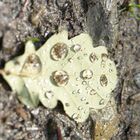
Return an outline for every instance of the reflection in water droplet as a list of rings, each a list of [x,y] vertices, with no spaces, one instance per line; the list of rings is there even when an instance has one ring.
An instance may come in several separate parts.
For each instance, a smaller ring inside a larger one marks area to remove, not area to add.
[[[62,71],[57,71],[53,72],[52,76],[54,81],[55,82],[57,86],[64,86],[68,83],[69,79],[69,74],[68,76],[67,72],[60,70]]]
[[[54,45],[51,50],[50,54],[52,59],[57,61],[62,59],[66,58],[66,57],[68,53],[68,46],[64,43],[58,43]]]
[[[78,44],[76,44],[72,46],[73,51],[76,52],[80,51],[81,50],[81,46]]]
[[[49,99],[51,99],[53,96],[53,92],[52,91],[49,91],[45,92],[45,97]]]
[[[98,61],[98,58],[95,53],[91,53],[89,57],[90,60],[93,64],[97,59]]]
[[[35,54],[30,54],[26,59],[21,70],[21,74],[26,76],[30,76],[35,75],[41,72],[42,68],[42,64],[40,58]]]
[[[101,86],[107,86],[108,82],[108,80],[105,74],[102,74],[100,78],[100,82]]]
[[[93,73],[90,69],[86,69],[82,71],[81,75],[83,79],[91,79],[93,77]]]
[[[73,119],[77,119],[79,115],[76,113],[75,112],[72,116]]]

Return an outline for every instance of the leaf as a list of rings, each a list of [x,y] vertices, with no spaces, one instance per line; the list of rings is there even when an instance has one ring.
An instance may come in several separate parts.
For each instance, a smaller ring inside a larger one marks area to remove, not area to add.
[[[78,122],[82,122],[86,120],[89,115],[90,109],[94,109],[96,110],[104,108],[107,104],[110,99],[112,90],[115,88],[117,81],[117,74],[115,64],[108,58],[108,54],[106,49],[103,45],[96,48],[93,48],[92,40],[89,35],[84,33],[77,36],[69,40],[67,31],[63,31],[59,33],[54,35],[39,49],[35,51],[32,41],[27,42],[25,52],[23,55],[16,58],[10,61],[6,64],[5,71],[9,71],[11,75],[3,75],[13,89],[17,91],[19,97],[22,102],[27,105],[31,104],[35,106],[38,105],[39,99],[45,107],[54,108],[57,104],[57,100],[61,101],[64,107],[65,112],[73,119]],[[16,85],[10,81],[14,79]],[[19,63],[17,66],[14,62],[19,61]]]

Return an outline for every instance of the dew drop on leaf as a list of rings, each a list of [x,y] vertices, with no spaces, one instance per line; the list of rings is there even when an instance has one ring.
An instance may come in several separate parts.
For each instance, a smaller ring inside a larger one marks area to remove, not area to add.
[[[86,85],[88,83],[86,81],[82,81],[82,85]]]
[[[81,79],[78,77],[77,76],[76,81],[79,81]]]
[[[82,96],[81,101],[85,101],[86,99],[87,98],[83,97]]]
[[[73,61],[71,57],[70,59],[69,57],[68,62],[72,63]]]
[[[105,61],[108,59],[108,55],[104,53],[102,55],[101,53],[101,58],[104,62]]]
[[[101,99],[99,103],[101,105],[103,105],[105,101],[103,100],[105,99]]]
[[[89,92],[90,95],[94,95],[98,93],[93,89],[92,88]]]
[[[72,91],[72,94],[76,94],[76,91]]]
[[[52,91],[49,91],[45,92],[45,97],[49,99],[51,99],[53,96],[53,92]]]
[[[77,119],[78,118],[78,114],[76,113],[75,112],[72,116],[73,119]]]
[[[83,90],[79,89],[77,91],[78,94],[82,93],[82,91]]]
[[[106,66],[106,62],[102,60],[101,64],[101,68],[105,68]]]
[[[77,44],[76,44],[72,46],[72,50],[75,52],[77,52],[81,50],[81,45]]]
[[[104,86],[102,87],[107,86],[108,82],[107,78],[105,74],[102,74],[100,78],[100,82],[101,86]]]
[[[56,43],[52,48],[50,54],[51,54],[51,58],[56,61],[63,60],[65,57],[66,59],[66,57],[68,53],[68,46],[64,43]]]
[[[71,105],[69,103],[65,103],[65,106],[69,107]]]
[[[83,70],[81,74],[83,75],[81,75],[83,79],[91,79],[93,77],[93,73],[92,70],[88,69],[84,69],[86,70]]]
[[[63,86],[67,85],[67,84],[69,80],[69,76],[66,71],[60,70],[61,71],[57,71],[53,72],[52,77],[54,81],[57,86]]]
[[[109,69],[110,74],[113,70],[111,69]]]
[[[22,74],[26,76],[26,75],[28,76],[32,75],[35,75],[41,72],[42,68],[42,64],[39,57],[35,54],[30,54],[26,59],[21,70],[21,74]]]
[[[90,60],[93,64],[97,59],[98,61],[98,58],[95,53],[91,53],[89,57]]]
[[[82,110],[83,109],[80,105],[78,108],[78,110]]]

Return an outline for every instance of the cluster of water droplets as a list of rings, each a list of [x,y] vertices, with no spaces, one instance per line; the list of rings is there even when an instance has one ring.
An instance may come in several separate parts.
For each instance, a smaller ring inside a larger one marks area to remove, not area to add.
[[[65,65],[74,64],[75,64],[75,59],[78,59],[79,61],[85,58],[81,58],[83,57],[88,57],[89,61],[90,61],[91,65],[97,62],[100,62],[101,59],[101,68],[105,68],[106,66],[106,62],[108,58],[108,56],[106,53],[102,53],[100,56],[98,55],[94,52],[92,52],[88,55],[87,53],[83,53],[83,56],[78,54],[76,58],[70,57],[69,56],[69,52],[71,51],[76,54],[83,51],[81,45],[77,44],[75,44],[69,47],[69,46],[62,42],[61,43],[57,43],[51,47],[50,56],[53,61],[56,61],[56,63],[59,63],[59,61],[67,60],[68,63],[62,65],[64,68],[64,69],[62,68],[59,70],[56,69],[56,70],[52,72],[51,78],[52,80],[52,84],[53,84],[59,87],[65,87],[69,82],[73,82],[71,81],[71,77],[74,75],[68,75],[72,73],[70,72],[69,74],[69,71],[65,70],[65,66]],[[71,92],[74,97],[76,98],[79,96],[80,101],[84,103],[82,104],[88,105],[91,99],[87,99],[90,98],[96,95],[98,96],[98,92],[92,87],[90,86],[93,81],[94,77],[94,73],[93,69],[87,68],[83,69],[83,70],[75,72],[80,77],[76,76],[75,77],[75,83],[72,84],[75,84],[77,87],[77,89],[76,89]],[[108,85],[108,81],[107,77],[104,73],[100,75],[99,82],[102,87],[104,87]],[[48,100],[53,98],[54,95],[53,91],[50,90],[45,92],[44,95]],[[73,114],[71,117],[76,120],[80,118],[80,116],[78,112],[77,113],[73,113]],[[105,102],[105,101],[102,97],[99,102],[99,105],[103,105]],[[79,88],[78,89],[79,83],[78,85],[79,82],[86,88],[83,90]],[[65,102],[64,104],[68,109],[71,105],[71,103],[69,102]],[[84,109],[82,106],[78,106],[77,109],[79,112],[83,110]],[[109,69],[109,71],[110,73],[112,69]],[[86,110],[82,112],[85,112],[86,114]],[[72,71],[72,70],[73,69],[69,70]],[[96,88],[99,89],[99,88],[100,87]]]
[[[69,48],[66,44],[61,42],[62,43],[56,43],[52,48],[50,54],[51,54],[51,58],[56,61],[63,60],[68,56]],[[52,78],[55,85],[62,87],[67,85],[69,81],[71,76],[69,76],[67,71],[61,70],[57,70],[52,73]],[[85,69],[81,71],[79,71],[79,77],[76,77],[76,81],[80,81],[81,79],[83,87],[84,86],[88,86],[89,85],[88,83],[92,81],[86,81],[93,78],[94,72],[90,69]],[[102,87],[107,86],[108,82],[108,80],[105,74],[102,74],[99,80]],[[95,52],[91,52],[93,53],[89,54],[89,59],[90,62],[93,63],[99,60],[100,59],[99,56],[97,56]],[[70,47],[70,51],[74,51],[72,52],[77,53],[82,50],[82,49],[81,45],[77,44],[74,44],[74,45]],[[104,68],[105,66],[105,64],[108,58],[108,55],[106,54],[101,54],[101,56],[100,56],[102,60],[101,64]],[[95,89],[89,87],[89,89],[86,89],[87,93],[88,94],[92,96],[93,95],[97,94],[97,91],[96,93]],[[72,93],[73,95],[78,94],[82,94],[82,90],[80,89],[72,91]],[[85,96],[81,97],[81,102],[86,101],[86,96],[84,97]],[[73,63],[73,58],[68,58],[68,62],[71,63]],[[88,54],[86,53],[84,54],[87,54],[83,56],[87,56]],[[66,106],[70,105],[68,102]],[[80,56],[78,56],[78,57],[80,61]],[[104,101],[101,101],[101,105],[102,103]]]

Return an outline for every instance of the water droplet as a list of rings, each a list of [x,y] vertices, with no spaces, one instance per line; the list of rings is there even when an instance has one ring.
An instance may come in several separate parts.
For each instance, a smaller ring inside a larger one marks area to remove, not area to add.
[[[26,59],[21,70],[21,74],[25,76],[30,76],[35,75],[41,72],[42,68],[42,64],[40,59],[39,56],[38,56],[35,54],[30,54]]]
[[[78,88],[77,93],[81,94],[79,93],[82,93],[82,91],[83,90],[79,89]]]
[[[55,82],[57,86],[64,86],[68,83],[69,79],[69,74],[68,76],[67,72],[60,70],[61,71],[57,71],[53,72],[52,76],[54,81]]]
[[[101,99],[99,102],[99,105],[103,105],[105,101],[103,100],[105,99]]]
[[[87,114],[87,110],[84,110],[84,114]]]
[[[89,57],[90,60],[93,64],[94,62],[94,61],[98,60],[98,58],[95,53],[91,53]]]
[[[102,55],[101,53],[101,58],[104,62],[105,61],[108,59],[108,55],[104,53]]]
[[[78,77],[77,76],[76,81],[79,81],[81,79]]]
[[[87,98],[83,97],[82,96],[81,101],[85,101],[86,99]]]
[[[77,119],[79,115],[76,113],[75,112],[72,116],[73,119]]]
[[[107,78],[105,74],[102,74],[100,78],[100,82],[101,86],[104,86],[102,87],[107,86],[108,82]]]
[[[72,63],[73,61],[71,57],[70,59],[69,57],[68,62]]]
[[[76,94],[76,91],[73,91],[72,94]]]
[[[89,92],[90,95],[94,95],[98,93],[93,89],[92,88]]]
[[[76,52],[80,51],[81,50],[81,46],[78,44],[76,44],[72,46],[73,51]]]
[[[65,106],[69,107],[71,105],[69,103],[65,103]]]
[[[109,72],[112,72],[114,70],[110,69],[109,68]]]
[[[89,54],[85,53],[84,52],[84,56],[87,56]]]
[[[53,92],[52,91],[49,91],[45,92],[45,97],[49,99],[51,99],[53,96]]]
[[[82,110],[83,109],[80,105],[78,108],[78,110]]]
[[[106,64],[106,62],[105,61],[101,61],[101,67],[104,68],[105,68]]]
[[[90,69],[87,69],[83,70],[81,75],[83,79],[91,79],[93,77],[93,73]]]
[[[110,68],[112,65],[112,63],[109,63]]]
[[[66,57],[68,53],[68,46],[64,43],[58,43],[54,45],[51,50],[51,58],[56,61],[66,58]]]
[[[88,83],[86,81],[82,81],[82,84],[85,85]]]
[[[80,56],[78,56],[77,59],[80,60],[83,58]]]

